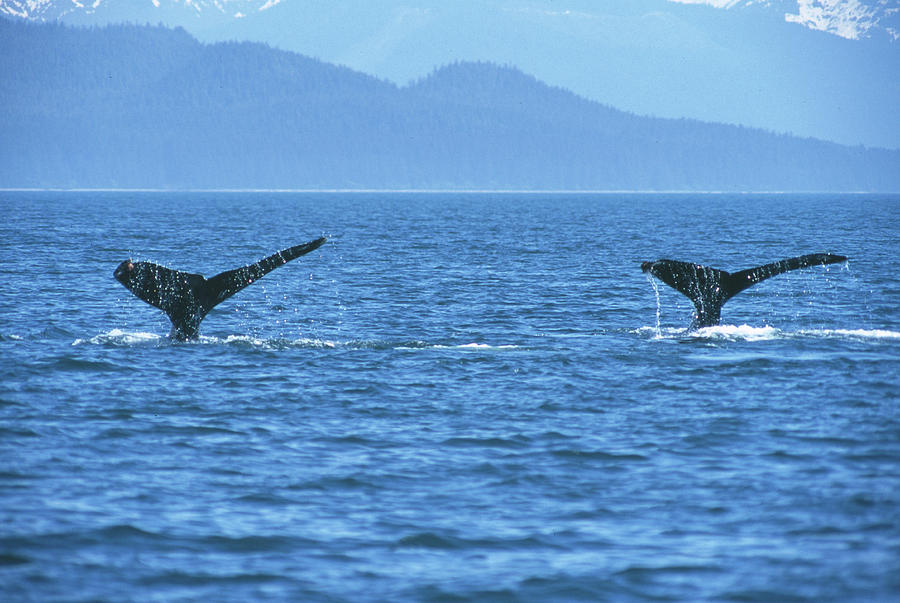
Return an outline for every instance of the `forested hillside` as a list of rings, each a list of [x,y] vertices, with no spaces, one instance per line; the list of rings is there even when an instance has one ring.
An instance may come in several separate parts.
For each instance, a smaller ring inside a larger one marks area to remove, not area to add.
[[[696,190],[900,190],[900,152],[849,147],[733,126],[639,117],[554,89],[512,68],[480,63],[461,63],[442,68],[404,88],[337,66],[252,43],[202,45],[182,30],[132,26],[83,29],[0,20],[0,56],[4,56],[0,88],[0,187],[507,189]]]

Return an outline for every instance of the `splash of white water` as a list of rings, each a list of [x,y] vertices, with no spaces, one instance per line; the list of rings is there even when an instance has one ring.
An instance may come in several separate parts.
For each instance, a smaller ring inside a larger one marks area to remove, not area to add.
[[[655,293],[656,305],[656,331],[655,338],[661,338],[661,304],[658,286],[654,278],[648,272],[647,277]]]

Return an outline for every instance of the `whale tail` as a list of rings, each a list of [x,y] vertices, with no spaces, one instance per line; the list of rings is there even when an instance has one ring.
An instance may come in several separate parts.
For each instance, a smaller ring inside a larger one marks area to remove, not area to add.
[[[688,297],[693,303],[696,310],[692,327],[699,328],[719,324],[721,309],[725,302],[738,293],[763,280],[788,271],[811,266],[845,262],[847,257],[835,254],[819,253],[790,258],[733,273],[693,263],[664,259],[651,262],[643,262],[641,268]]]
[[[251,264],[221,273],[208,279],[200,275],[175,270],[148,262],[134,262],[127,260],[121,263],[114,272],[114,277],[140,299],[166,313],[172,323],[171,337],[180,340],[196,339],[199,335],[199,324],[212,308],[268,273],[292,260],[316,249],[326,242],[327,238],[322,237],[313,241],[282,250]]]

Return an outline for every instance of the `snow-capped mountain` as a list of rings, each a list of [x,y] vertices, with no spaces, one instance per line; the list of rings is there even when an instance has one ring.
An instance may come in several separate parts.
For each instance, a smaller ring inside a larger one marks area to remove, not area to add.
[[[813,30],[829,33],[846,39],[855,40],[866,37],[880,30],[884,30],[896,40],[900,38],[900,3],[895,0],[668,0],[672,2],[686,4],[704,4],[721,9],[728,9],[744,7],[752,5],[763,5],[768,9],[782,11],[786,22],[798,24]]]
[[[192,13],[199,16],[242,18],[255,12],[266,11],[283,0],[129,0],[125,2],[114,0],[0,0],[0,14],[31,20],[44,21],[69,20],[80,21],[79,17],[88,17],[92,15],[103,15],[107,17],[119,17],[123,20],[133,20],[151,13],[155,10],[163,17],[167,13]]]

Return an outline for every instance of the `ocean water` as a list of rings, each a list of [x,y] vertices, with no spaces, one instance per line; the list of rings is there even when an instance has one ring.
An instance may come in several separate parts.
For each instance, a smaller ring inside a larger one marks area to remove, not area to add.
[[[900,196],[837,195],[4,192],[0,196],[0,599],[7,601],[289,600],[302,601],[898,601],[900,591]],[[325,234],[327,245],[278,269],[218,307],[203,321],[199,342],[172,343],[166,316],[131,295],[111,277],[118,262],[131,256],[210,276]],[[640,262],[666,257],[737,270],[808,252],[847,254],[849,263],[782,274],[743,292],[723,307],[723,325],[689,333],[690,301],[640,272]]]

